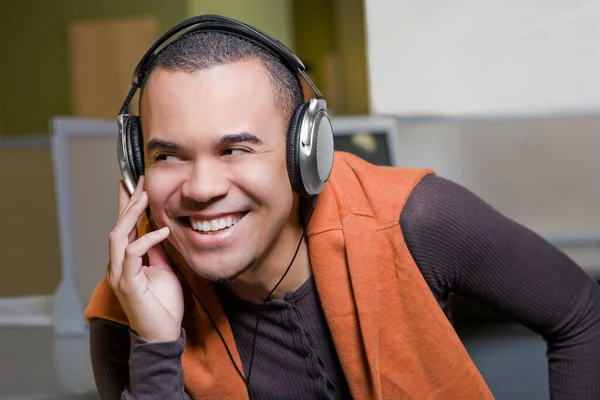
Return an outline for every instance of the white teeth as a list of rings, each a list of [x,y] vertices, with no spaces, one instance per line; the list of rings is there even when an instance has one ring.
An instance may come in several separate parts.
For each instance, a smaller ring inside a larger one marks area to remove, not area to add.
[[[242,218],[238,216],[234,217],[229,216],[224,218],[207,221],[203,221],[193,218],[189,218],[190,223],[193,229],[201,232],[218,231],[223,229],[228,228],[236,224]]]

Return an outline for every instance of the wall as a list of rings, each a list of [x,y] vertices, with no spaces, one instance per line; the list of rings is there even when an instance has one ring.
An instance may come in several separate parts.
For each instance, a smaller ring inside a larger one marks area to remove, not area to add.
[[[251,1],[245,0],[187,0],[186,11],[188,16],[203,14],[219,14],[234,18],[254,26],[273,36],[290,48],[294,48],[293,23],[292,13],[293,9],[293,5],[291,0],[255,0]]]
[[[335,0],[335,26],[336,42],[338,46],[341,84],[340,103],[340,114],[367,114],[369,110],[368,83],[365,36],[365,24],[363,0]]]
[[[0,93],[1,134],[28,134],[34,132],[48,132],[49,118],[54,115],[68,115],[71,111],[69,64],[67,33],[67,27],[70,22],[79,19],[145,15],[156,15],[159,19],[159,30],[162,32],[178,22],[186,16],[186,7],[185,0],[128,0],[101,0],[81,1],[59,0],[48,1],[36,0],[25,2],[11,2],[11,12],[0,13],[0,36],[2,43],[3,54],[11,56],[2,58],[2,85]]]
[[[572,112],[583,110],[596,110],[600,108],[600,85],[595,84],[600,64],[598,41],[600,34],[600,3],[594,0],[566,1],[520,0],[494,1],[460,0],[449,2],[443,0],[418,2],[410,1],[365,0],[367,19],[371,98],[374,112],[406,115],[419,114],[472,115]]]
[[[296,49],[297,54],[313,67],[312,75],[317,85],[327,100],[329,112],[333,115],[359,115],[368,113],[369,107],[364,15],[363,0],[295,0],[294,5],[294,26]]]
[[[313,81],[327,100],[330,111],[334,102],[335,90],[332,75],[329,64],[336,53],[334,11],[333,0],[294,0],[293,5],[293,20],[295,52],[310,69],[310,74]]]
[[[0,139],[6,131],[3,129],[4,117],[3,119],[4,111],[4,93],[6,93],[6,86],[8,79],[7,71],[6,66],[7,61],[2,61],[4,62],[0,62]],[[2,12],[0,15],[0,40],[6,41],[10,38],[5,36],[5,28],[8,24],[10,13]]]
[[[15,297],[52,294],[56,288],[60,279],[60,257],[56,208],[53,180],[53,169],[49,141],[31,137],[19,139],[0,140],[0,180],[4,188],[8,188],[0,197],[0,297]]]
[[[7,75],[5,74],[5,70],[4,63],[0,63],[0,95],[1,97],[1,93],[5,93],[5,83]],[[3,130],[3,115],[2,102],[0,99],[0,139],[2,136],[4,131]],[[5,16],[3,15],[7,13],[2,13],[0,16],[0,26],[3,24]]]
[[[438,174],[464,185],[504,214],[545,236],[557,238],[571,235],[585,237],[600,236],[600,185],[589,182],[598,182],[600,137],[596,131],[600,121],[600,113],[566,117],[475,119],[443,119],[414,122],[401,120],[398,137],[399,161],[403,166],[432,168]],[[595,267],[600,267],[600,258],[597,258]]]

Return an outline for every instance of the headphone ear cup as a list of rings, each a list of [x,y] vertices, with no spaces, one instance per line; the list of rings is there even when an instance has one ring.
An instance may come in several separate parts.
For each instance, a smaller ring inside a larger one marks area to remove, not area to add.
[[[288,129],[287,142],[287,168],[290,181],[292,187],[295,192],[302,197],[310,197],[306,191],[303,184],[298,151],[299,133],[302,120],[309,103],[306,103],[301,105],[297,108],[292,116]]]
[[[129,147],[129,153],[132,157],[128,161],[134,174],[135,183],[137,183],[139,179],[144,173],[143,137],[139,117],[135,116],[135,117],[132,116],[131,120],[126,132],[128,136],[127,142]]]

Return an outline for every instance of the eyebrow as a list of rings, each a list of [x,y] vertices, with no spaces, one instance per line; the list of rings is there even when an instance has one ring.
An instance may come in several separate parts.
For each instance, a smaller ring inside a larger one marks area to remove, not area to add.
[[[170,149],[175,150],[179,148],[179,146],[174,142],[173,142],[158,138],[154,138],[150,139],[147,145],[147,152],[150,152],[154,150],[161,149]]]
[[[220,145],[233,144],[247,142],[252,144],[259,145],[263,144],[263,141],[256,136],[252,134],[245,132],[230,134],[222,136],[219,140]],[[155,150],[162,149],[176,150],[180,148],[177,143],[163,139],[157,138],[151,138],[146,146],[148,154],[149,153]]]
[[[260,145],[264,142],[256,136],[252,134],[245,132],[240,132],[242,133],[230,134],[226,135],[220,138],[219,142],[222,144],[233,144],[237,143],[246,142],[253,144]]]

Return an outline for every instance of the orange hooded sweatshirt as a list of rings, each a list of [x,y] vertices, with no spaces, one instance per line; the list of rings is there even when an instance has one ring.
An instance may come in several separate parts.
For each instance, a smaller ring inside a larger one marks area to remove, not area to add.
[[[484,400],[494,398],[436,300],[407,249],[399,224],[400,213],[411,192],[420,179],[433,171],[422,169],[412,169],[376,166],[348,153],[336,152],[333,172],[325,189],[319,196],[317,207],[307,229],[310,260],[317,289],[338,356],[354,399]],[[189,286],[184,285],[185,310],[183,326],[186,332],[186,343],[182,358],[186,390],[192,399],[248,399],[246,388],[234,367],[221,340],[204,310],[189,292],[191,287],[207,309],[222,333],[239,369],[243,370],[230,326],[211,284],[188,272],[185,278]],[[97,287],[85,312],[86,319],[103,318],[128,325],[127,318],[108,283],[103,280]]]

